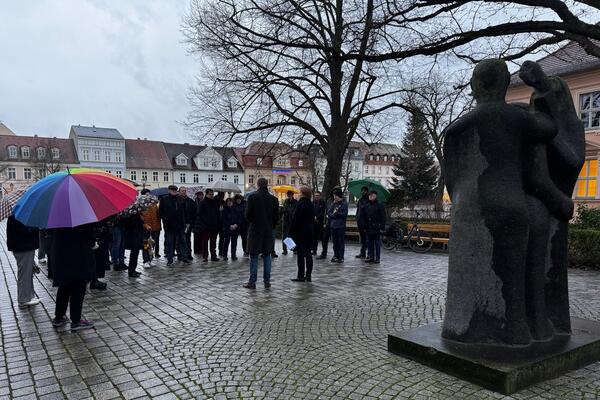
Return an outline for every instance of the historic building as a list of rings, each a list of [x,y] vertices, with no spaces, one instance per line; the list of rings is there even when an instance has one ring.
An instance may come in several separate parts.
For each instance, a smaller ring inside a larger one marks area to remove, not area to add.
[[[124,177],[132,181],[142,189],[145,188],[153,189],[170,185],[173,181],[173,169],[169,158],[162,142],[143,139],[125,139],[126,169],[126,173]]]
[[[361,179],[363,175],[364,153],[366,148],[364,144],[357,142],[351,142],[344,155],[341,172],[340,181],[340,185],[345,189],[350,181]],[[324,178],[327,161],[325,154],[320,146],[313,146],[306,151],[310,154],[311,166],[311,172],[315,183],[314,190],[322,190],[324,182]]]
[[[391,186],[390,180],[394,176],[393,169],[399,159],[400,148],[394,144],[374,144],[369,146],[365,145],[363,171],[363,177],[373,179],[380,182],[385,187],[389,189]]]
[[[600,158],[600,59],[594,56],[588,55],[577,43],[569,43],[553,53],[537,61],[548,76],[559,76],[564,79],[569,86],[575,107],[581,118],[585,128],[586,138],[586,160],[573,195],[576,203],[586,203],[593,207],[600,207],[600,194],[598,182],[598,162]],[[521,81],[518,74],[514,74],[506,98],[508,102],[517,102],[528,103],[533,90]]]
[[[125,178],[126,160],[125,139],[117,129],[111,128],[103,128],[92,126],[73,125],[70,130],[69,138],[73,140],[81,166],[104,170],[116,176]]]

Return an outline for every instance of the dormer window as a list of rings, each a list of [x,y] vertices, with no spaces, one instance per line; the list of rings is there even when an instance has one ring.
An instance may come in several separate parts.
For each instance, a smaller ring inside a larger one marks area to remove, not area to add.
[[[370,161],[373,161],[374,160],[374,156],[372,155],[369,156]]]
[[[186,166],[187,164],[187,157],[186,157],[182,154],[180,154],[180,155],[176,157],[176,165],[182,166]]]
[[[262,157],[257,157],[256,160],[256,165],[258,166],[262,165],[262,161],[263,161]]]
[[[383,160],[386,161],[388,160],[388,156],[386,155],[384,155]]]
[[[359,156],[359,151],[356,149],[354,149],[353,152],[354,156]]]
[[[380,161],[380,157],[378,154],[376,157],[376,161]]]
[[[391,161],[394,162],[395,161],[395,157],[393,154],[391,157]]]
[[[286,162],[285,159],[280,158],[278,159],[277,160],[277,166],[281,167],[285,167],[286,166]]]
[[[16,146],[8,146],[8,152],[9,158],[17,158],[18,156],[18,151]]]
[[[51,151],[53,160],[54,159],[58,159],[60,156],[60,152],[58,148],[52,148]]]
[[[30,158],[30,148],[28,146],[24,146],[22,147],[21,148],[21,152],[22,158]]]
[[[305,166],[304,165],[304,164],[303,160],[299,160],[298,162],[298,166],[301,167]]]
[[[236,168],[237,166],[237,162],[235,158],[230,158],[227,164],[229,168]]]
[[[46,153],[45,148],[41,147],[38,147],[36,150],[37,154],[37,158],[39,159],[43,159],[45,157]]]

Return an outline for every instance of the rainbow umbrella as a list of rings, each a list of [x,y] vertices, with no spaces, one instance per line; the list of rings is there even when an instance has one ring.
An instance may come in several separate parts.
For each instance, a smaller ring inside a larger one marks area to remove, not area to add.
[[[52,174],[35,183],[16,204],[13,210],[15,218],[25,225],[45,229],[65,227],[73,227],[102,220],[123,210],[135,201],[137,192],[133,185],[121,179],[101,171],[83,168],[78,168]]]

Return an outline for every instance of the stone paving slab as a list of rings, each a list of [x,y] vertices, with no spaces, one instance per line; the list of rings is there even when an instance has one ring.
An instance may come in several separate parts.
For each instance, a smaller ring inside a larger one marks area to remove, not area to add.
[[[380,265],[368,266],[352,258],[357,249],[348,245],[346,265],[316,262],[312,283],[297,284],[288,280],[295,275],[295,256],[282,256],[273,263],[273,288],[249,291],[241,287],[248,275],[247,259],[168,268],[162,260],[156,268],[144,271],[140,279],[130,279],[125,272],[107,272],[108,291],[87,293],[83,314],[96,322],[96,329],[77,333],[54,329],[50,323],[56,291],[43,273],[35,276],[36,290],[43,303],[29,310],[16,307],[15,261],[5,246],[5,226],[2,222],[0,231],[0,398],[31,399],[134,399],[139,398],[182,399],[461,399],[507,398],[387,352],[387,333],[442,320],[444,306],[447,256],[442,253],[420,255],[407,251],[385,252]],[[600,362],[520,392],[512,397],[518,399],[578,399],[600,397]],[[573,315],[600,321],[600,273],[574,270],[570,274]]]

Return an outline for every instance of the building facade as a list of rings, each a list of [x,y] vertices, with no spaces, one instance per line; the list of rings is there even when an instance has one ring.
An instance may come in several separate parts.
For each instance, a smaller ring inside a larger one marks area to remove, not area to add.
[[[389,189],[392,188],[391,179],[394,176],[393,169],[398,162],[399,158],[400,150],[399,146],[392,144],[374,144],[370,146],[366,146],[364,153],[363,176],[365,178],[369,178],[380,182],[384,187]]]
[[[151,189],[168,186],[173,183],[173,169],[165,148],[162,142],[143,139],[125,139],[126,169],[126,173],[124,177],[130,180],[137,186],[142,189],[146,188]]]
[[[92,126],[78,126],[71,126],[69,138],[73,140],[81,166],[86,167],[100,169],[110,173],[118,177],[126,178],[125,174],[126,170],[126,158],[125,139],[117,129],[111,128],[103,128]]]
[[[576,203],[585,203],[592,207],[600,207],[600,199],[598,165],[600,158],[600,58],[588,55],[581,47],[574,43],[569,43],[553,53],[537,61],[549,76],[560,76],[569,86],[575,107],[585,127],[586,147],[586,160],[580,175],[572,197]],[[509,103],[515,102],[528,103],[532,92],[531,88],[523,83],[514,73],[506,98]]]

